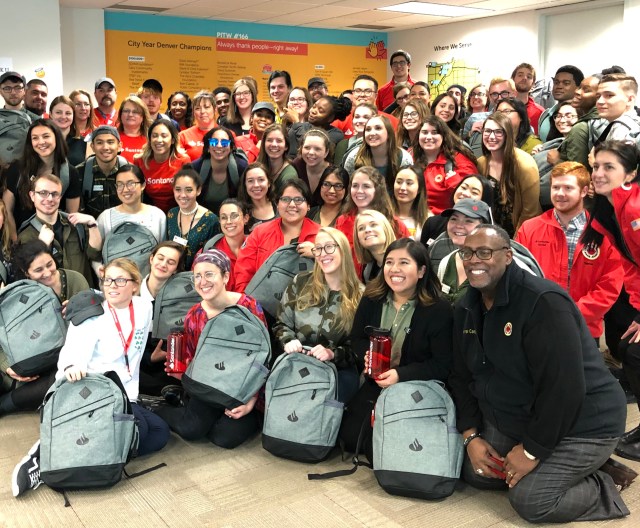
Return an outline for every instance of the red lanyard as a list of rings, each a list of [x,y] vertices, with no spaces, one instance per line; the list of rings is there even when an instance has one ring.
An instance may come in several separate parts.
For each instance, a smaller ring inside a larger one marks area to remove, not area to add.
[[[129,310],[131,326],[131,331],[125,342],[125,339],[122,330],[117,314],[111,305],[109,305],[109,308],[115,323],[118,332],[121,339],[124,351],[124,357],[127,369],[130,375],[131,374],[129,366],[128,355],[128,350],[131,344],[135,330],[135,317],[134,313],[133,302],[131,301],[129,305]]]

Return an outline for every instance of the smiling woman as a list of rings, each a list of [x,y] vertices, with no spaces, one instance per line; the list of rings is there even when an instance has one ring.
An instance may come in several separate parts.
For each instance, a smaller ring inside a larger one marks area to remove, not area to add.
[[[368,284],[355,314],[351,334],[352,349],[355,355],[358,371],[364,371],[368,365],[369,335],[367,328],[381,328],[389,330],[392,342],[391,353],[391,368],[374,379],[367,377],[345,412],[340,434],[348,451],[354,452],[361,434],[363,450],[371,461],[372,451],[371,439],[372,431],[369,418],[381,389],[402,381],[435,379],[443,381],[447,379],[452,363],[452,339],[453,319],[452,310],[447,302],[439,298],[439,282],[431,268],[426,248],[418,242],[406,238],[395,241],[387,247],[383,257],[383,272]]]

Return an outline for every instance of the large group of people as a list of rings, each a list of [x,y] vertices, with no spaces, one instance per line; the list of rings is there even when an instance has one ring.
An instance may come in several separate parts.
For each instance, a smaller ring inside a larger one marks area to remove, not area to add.
[[[132,404],[140,432],[139,455],[163,449],[171,431],[189,440],[204,438],[221,447],[235,448],[260,430],[265,401],[261,390],[235,408],[218,407],[181,388],[180,376],[165,370],[166,343],[150,336],[156,295],[175,273],[189,270],[200,301],[184,314],[185,349],[193,356],[206,323],[232,306],[242,306],[268,328],[275,355],[303,353],[337,366],[339,400],[347,405],[339,435],[347,448],[372,456],[371,427],[362,427],[383,389],[408,380],[438,380],[446,384],[454,401],[465,453],[462,478],[477,488],[508,490],[510,503],[523,518],[536,523],[610,519],[630,514],[619,493],[636,477],[633,470],[609,458],[612,453],[640,462],[640,426],[624,433],[627,401],[640,400],[640,149],[640,117],[636,106],[637,80],[618,66],[587,76],[572,64],[559,67],[552,80],[552,99],[536,102],[531,95],[536,69],[525,62],[506,75],[471,86],[453,84],[446,89],[410,77],[411,55],[400,49],[390,55],[392,78],[382,86],[371,75],[358,75],[349,87],[328,86],[322,77],[294,80],[286,70],[273,70],[265,87],[248,75],[228,87],[171,93],[163,114],[163,85],[149,78],[118,106],[115,82],[107,76],[96,80],[93,95],[81,88],[54,98],[47,109],[47,84],[35,81],[36,103],[26,106],[27,79],[13,71],[0,75],[0,91],[7,110],[25,114],[24,140],[10,159],[0,159],[0,264],[4,286],[26,278],[52,289],[64,307],[77,292],[101,288],[104,314],[70,327],[56,367],[30,377],[17,375],[1,352],[0,415],[36,409],[56,377],[75,382],[91,372],[116,371]],[[313,259],[313,270],[297,274],[280,295],[277,313],[269,313],[245,290],[277,249],[293,244],[300,258]],[[106,246],[124,224],[137,226],[155,240],[155,248],[136,265],[126,254],[109,260]],[[370,327],[386,329],[392,341],[390,368],[374,379],[367,376]],[[14,495],[38,486],[37,444],[13,472]],[[543,278],[517,264],[523,255],[539,265]],[[144,393],[160,398],[148,404]]]

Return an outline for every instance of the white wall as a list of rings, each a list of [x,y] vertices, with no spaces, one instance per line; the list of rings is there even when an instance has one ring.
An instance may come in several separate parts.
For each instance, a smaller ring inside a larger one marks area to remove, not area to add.
[[[49,92],[55,94],[62,92],[62,74],[60,16],[58,0],[21,0],[12,4],[10,9],[3,9],[2,18],[2,44],[0,48],[0,56],[12,59],[13,69],[26,77],[27,81],[37,76],[37,71],[49,87]]]
[[[106,68],[105,51],[104,10],[98,9],[78,9],[61,7],[60,11],[61,15],[62,50],[62,66],[64,71],[63,88],[63,93],[68,95],[74,89],[83,88],[92,94],[95,81],[105,75]]]
[[[425,65],[429,62],[447,62],[453,58],[465,60],[467,64],[479,67],[481,81],[487,82],[494,76],[509,76],[516,65],[522,62],[527,62],[537,66],[539,62],[538,40],[539,16],[533,11],[464,22],[446,24],[442,26],[388,33],[388,48],[390,52],[397,49],[404,49],[412,55],[411,77],[415,80],[427,80],[427,73]],[[456,44],[457,48],[443,51],[434,49],[435,46],[444,46]],[[469,46],[460,47],[461,43]],[[392,75],[389,70],[388,79]]]

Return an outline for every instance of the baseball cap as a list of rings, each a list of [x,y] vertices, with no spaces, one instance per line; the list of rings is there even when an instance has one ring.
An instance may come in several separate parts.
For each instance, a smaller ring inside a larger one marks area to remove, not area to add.
[[[113,88],[115,88],[115,84],[113,80],[111,78],[107,77],[102,77],[97,80],[95,84],[95,89],[97,90],[101,84],[106,82],[106,83],[110,84]]]
[[[76,326],[89,318],[101,315],[105,312],[102,303],[105,299],[101,294],[94,290],[89,289],[78,293],[70,299],[66,307],[65,318]]]
[[[13,71],[9,71],[7,72],[6,72],[0,76],[0,84],[4,83],[6,81],[11,79],[15,79],[19,82],[21,82],[26,85],[26,79],[24,76],[17,72]]]
[[[268,102],[258,102],[253,106],[252,110],[252,114],[260,110],[267,110],[271,112],[274,116],[275,119],[276,114],[275,109],[272,103]]]
[[[163,89],[162,85],[158,80],[154,79],[146,79],[142,84],[142,88],[145,89],[145,88],[156,92],[162,93]]]
[[[454,212],[458,212],[470,218],[479,219],[483,220],[484,222],[491,223],[490,207],[486,203],[480,200],[474,200],[470,198],[462,198],[453,207],[445,210],[441,214],[441,216],[447,218],[451,216]]]
[[[315,84],[321,84],[326,86],[326,83],[323,78],[319,77],[313,77],[308,80],[308,88]]]
[[[120,135],[118,131],[115,127],[106,125],[101,125],[92,131],[91,136],[92,141],[96,139],[100,135],[109,134],[117,138],[118,142],[121,140]]]

